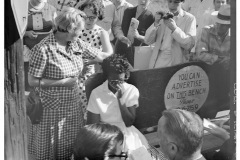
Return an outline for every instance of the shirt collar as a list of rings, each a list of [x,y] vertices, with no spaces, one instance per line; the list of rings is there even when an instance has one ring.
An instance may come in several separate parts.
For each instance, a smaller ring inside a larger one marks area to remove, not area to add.
[[[184,12],[183,9],[180,8],[179,13],[176,17],[179,17],[177,18],[182,17],[184,16]]]
[[[103,90],[106,91],[110,91],[108,87],[108,80],[106,80],[103,84]]]

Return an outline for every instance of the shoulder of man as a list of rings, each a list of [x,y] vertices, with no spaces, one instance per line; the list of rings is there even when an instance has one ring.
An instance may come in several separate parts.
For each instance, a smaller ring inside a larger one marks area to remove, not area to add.
[[[191,19],[195,19],[195,16],[188,12],[184,10],[183,11],[185,17],[186,15],[186,17]]]

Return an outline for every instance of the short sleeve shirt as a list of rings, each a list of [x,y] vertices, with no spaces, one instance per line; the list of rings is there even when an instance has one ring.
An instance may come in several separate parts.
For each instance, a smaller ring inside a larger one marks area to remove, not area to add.
[[[89,101],[88,105],[87,110],[95,114],[100,114],[101,120],[102,122],[109,123],[121,123],[123,122],[120,111],[118,101],[116,95],[111,92],[108,88],[108,81],[105,81],[104,83],[92,91]],[[131,107],[135,105],[138,106],[139,93],[138,89],[134,86],[130,84],[126,83],[123,84],[124,90],[123,98],[119,99],[123,102],[125,102],[127,107]]]

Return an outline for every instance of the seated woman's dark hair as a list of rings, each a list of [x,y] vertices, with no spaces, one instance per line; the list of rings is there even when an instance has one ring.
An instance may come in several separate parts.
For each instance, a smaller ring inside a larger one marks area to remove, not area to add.
[[[123,143],[124,138],[123,134],[119,128],[113,125],[104,123],[97,123],[93,124],[87,125],[80,129],[80,130],[77,135],[73,148],[74,160],[82,160],[86,157],[90,160],[104,160],[104,157],[115,154],[116,150],[116,147],[119,142]]]
[[[100,2],[97,0],[86,0],[78,9],[82,11],[87,7],[88,8],[91,10],[92,10],[93,14],[97,15],[99,20],[102,20],[104,16],[104,9],[102,3],[101,5],[101,0]]]
[[[130,64],[127,59],[122,57],[122,56],[118,54],[114,54],[110,56],[103,60],[102,66],[103,72],[103,73],[107,78],[109,74],[112,73],[118,74],[125,73],[125,77],[127,80],[130,76],[130,72],[132,69],[131,65]]]

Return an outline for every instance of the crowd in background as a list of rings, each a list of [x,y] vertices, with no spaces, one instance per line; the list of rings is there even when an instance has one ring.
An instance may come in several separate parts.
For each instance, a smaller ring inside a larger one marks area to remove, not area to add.
[[[150,154],[151,148],[143,134],[133,126],[136,116],[136,110],[139,105],[139,92],[136,87],[126,82],[134,66],[134,59],[136,52],[136,47],[152,46],[152,52],[149,63],[149,69],[168,67],[193,61],[201,61],[209,65],[218,64],[223,67],[221,69],[229,78],[230,49],[230,2],[226,0],[141,0],[133,1],[113,0],[29,0],[28,23],[24,39],[24,49],[26,86],[34,87],[36,91],[41,92],[41,97],[44,110],[40,124],[34,125],[29,123],[28,149],[32,159],[85,159],[101,159],[105,158],[112,159],[132,157],[134,160],[134,152],[140,148],[144,148]],[[164,111],[159,123],[159,127],[161,152],[158,152],[160,159],[204,160],[201,151],[203,132],[202,120],[196,114],[179,110]],[[104,82],[92,91],[91,96],[87,98],[85,84],[89,77],[100,72],[104,77]],[[132,24],[132,19],[136,19],[139,26],[130,33],[129,29]],[[178,123],[185,125],[187,133],[182,132],[183,128],[178,126],[170,128]],[[228,133],[223,131],[224,140],[229,140]],[[189,119],[189,124],[184,122],[184,118]],[[189,127],[194,129],[188,132]],[[128,35],[133,36],[131,40]],[[183,136],[185,140],[180,140]],[[172,118],[176,120],[171,122]]]

